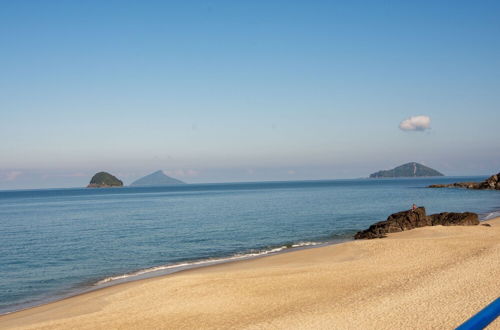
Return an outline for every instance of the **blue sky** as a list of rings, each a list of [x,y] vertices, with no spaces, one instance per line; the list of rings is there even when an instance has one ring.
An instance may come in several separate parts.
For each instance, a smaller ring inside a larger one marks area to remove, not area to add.
[[[385,2],[365,1],[211,1],[1,1],[0,6],[0,189],[83,186],[96,171],[107,170],[128,182],[159,169],[188,182],[325,179],[364,177],[372,172],[412,161],[421,162],[450,175],[490,174],[500,170],[500,6],[499,1],[393,1]],[[430,127],[419,131],[403,131],[398,127],[403,120],[420,114],[430,117]]]

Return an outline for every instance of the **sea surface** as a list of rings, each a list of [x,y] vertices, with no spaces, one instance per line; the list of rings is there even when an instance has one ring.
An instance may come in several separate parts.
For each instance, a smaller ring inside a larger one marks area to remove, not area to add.
[[[500,192],[456,189],[425,189],[430,184],[463,181],[481,181],[484,177],[445,177],[440,178],[392,179],[368,179],[321,181],[202,184],[150,188],[70,189],[0,191],[0,313],[5,313],[54,300],[88,290],[125,281],[231,260],[267,255],[300,248],[341,242],[352,239],[353,234],[377,221],[384,220],[392,213],[410,208],[413,203],[426,207],[428,214],[447,211],[471,211],[479,213],[482,219],[500,215]]]

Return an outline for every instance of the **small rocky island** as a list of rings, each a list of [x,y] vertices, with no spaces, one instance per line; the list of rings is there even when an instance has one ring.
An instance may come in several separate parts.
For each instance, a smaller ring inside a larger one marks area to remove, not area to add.
[[[91,180],[87,188],[100,188],[117,187],[121,187],[123,186],[123,182],[114,176],[109,173],[105,172],[99,172],[94,175]]]
[[[484,181],[480,182],[462,182],[447,184],[436,184],[428,186],[430,188],[464,188],[468,189],[491,190],[500,190],[500,173],[493,175]]]
[[[443,174],[431,168],[421,164],[414,162],[410,162],[394,168],[390,170],[383,170],[370,174],[369,178],[386,178],[409,177],[423,177],[444,176]]]
[[[404,211],[392,214],[384,221],[378,222],[372,225],[367,229],[356,233],[354,237],[356,239],[369,239],[386,237],[386,234],[408,230],[420,227],[441,225],[446,226],[454,226],[458,225],[462,226],[475,225],[479,224],[478,214],[469,212],[460,213],[446,212],[427,216],[424,207],[419,207],[413,210]]]

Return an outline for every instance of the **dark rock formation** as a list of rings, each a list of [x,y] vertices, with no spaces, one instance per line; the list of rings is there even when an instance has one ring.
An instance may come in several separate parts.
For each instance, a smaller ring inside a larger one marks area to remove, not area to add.
[[[414,162],[410,162],[412,163],[407,163],[390,170],[382,170],[375,173],[370,174],[369,178],[382,178],[405,177],[422,177],[443,176],[443,174],[433,169],[421,164]]]
[[[87,188],[98,188],[117,187],[121,187],[123,186],[123,182],[114,176],[106,172],[99,172],[94,175],[91,180]]]
[[[475,182],[457,182],[459,183],[445,184],[436,184],[428,186],[430,188],[461,188],[474,189],[478,189],[478,187],[479,183]]]
[[[447,226],[462,225],[460,226],[478,225],[479,223],[478,215],[476,213],[468,212],[459,213],[449,212],[442,212],[444,213],[434,214],[429,216],[430,221],[432,226],[440,225]]]
[[[463,188],[470,189],[493,190],[500,190],[500,173],[492,176],[482,182],[462,182],[447,184],[436,184],[428,186],[430,188]]]
[[[381,238],[385,237],[387,233],[399,232],[425,226],[443,225],[447,226],[454,225],[477,225],[479,222],[477,214],[468,212],[460,213],[450,213],[446,212],[427,216],[424,207],[420,207],[415,210],[404,211],[392,214],[384,221],[378,222],[372,225],[367,229],[359,232],[353,237],[356,239],[364,239]]]
[[[392,214],[384,221],[378,222],[372,225],[366,230],[358,232],[354,237],[355,239],[372,238],[382,238],[388,233],[397,232],[430,225],[428,217],[426,215],[424,207],[420,207],[413,211],[404,211]]]
[[[479,183],[477,190],[478,189],[483,189],[500,190],[500,173],[496,173],[498,174],[493,175],[484,181]]]

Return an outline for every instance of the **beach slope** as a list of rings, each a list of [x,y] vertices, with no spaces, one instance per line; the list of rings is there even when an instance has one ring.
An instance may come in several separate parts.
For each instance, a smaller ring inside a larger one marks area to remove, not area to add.
[[[84,294],[57,302],[0,317],[0,328],[45,329],[81,329],[140,328],[189,329],[193,328],[218,329],[225,328],[268,329],[367,329],[454,328],[500,295],[500,217],[486,222],[492,226],[445,227],[441,226],[425,227],[394,234],[385,239],[363,240],[196,269],[162,277],[127,283]],[[490,327],[500,330],[500,323],[497,319]]]

